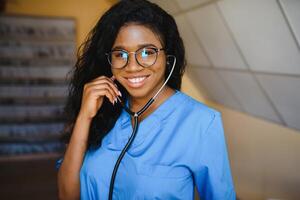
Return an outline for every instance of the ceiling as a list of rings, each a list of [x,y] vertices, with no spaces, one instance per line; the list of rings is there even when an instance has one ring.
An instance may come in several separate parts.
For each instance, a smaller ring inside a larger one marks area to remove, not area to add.
[[[153,0],[175,17],[186,48],[188,65],[187,74],[193,81],[195,85],[205,89],[208,98],[236,110],[280,124],[291,128],[300,130],[300,33],[300,0],[294,0],[199,0]]]

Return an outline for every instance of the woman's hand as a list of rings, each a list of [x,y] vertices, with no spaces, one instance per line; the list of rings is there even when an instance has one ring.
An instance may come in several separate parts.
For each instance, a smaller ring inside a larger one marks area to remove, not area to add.
[[[105,76],[101,76],[85,84],[84,87],[81,106],[79,114],[82,117],[86,118],[90,120],[94,117],[99,109],[102,105],[103,103],[104,97],[107,97],[113,105],[117,102],[117,96],[121,96],[121,94],[117,87],[113,81],[114,77],[109,78]]]

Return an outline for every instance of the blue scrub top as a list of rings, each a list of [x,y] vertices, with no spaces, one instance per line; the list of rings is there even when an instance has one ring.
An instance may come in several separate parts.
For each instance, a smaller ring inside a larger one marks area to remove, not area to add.
[[[134,141],[121,162],[116,176],[113,195],[113,199],[129,200],[134,199],[171,199],[190,200],[194,199],[194,187],[196,184],[201,200],[211,199],[222,200],[231,200],[235,199],[235,193],[228,158],[221,117],[219,112],[195,100],[181,92],[176,90],[174,94],[166,100],[151,114],[141,121]],[[132,126],[129,114],[123,110],[113,129],[105,136],[99,149],[95,150],[87,150],[80,173],[81,200],[104,200],[108,199],[109,186],[112,172],[117,159],[121,151],[127,142],[132,132]]]

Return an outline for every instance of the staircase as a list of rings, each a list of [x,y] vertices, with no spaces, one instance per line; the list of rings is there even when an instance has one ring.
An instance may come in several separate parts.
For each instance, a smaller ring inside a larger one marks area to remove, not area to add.
[[[30,200],[50,200],[57,199],[56,175],[55,162],[61,155],[64,149],[64,145],[60,140],[64,124],[63,109],[67,93],[66,75],[71,69],[74,63],[75,41],[75,24],[73,19],[28,17],[22,16],[2,16],[0,18],[0,177],[1,199],[15,200],[19,199]]]
[[[63,127],[64,119],[62,114],[64,104],[66,99],[67,91],[66,75],[70,70],[74,62],[75,40],[75,28],[74,21],[70,19],[45,18],[9,16],[1,16],[0,19],[0,156],[26,155],[31,154],[61,152],[63,149],[63,144],[59,141]]]

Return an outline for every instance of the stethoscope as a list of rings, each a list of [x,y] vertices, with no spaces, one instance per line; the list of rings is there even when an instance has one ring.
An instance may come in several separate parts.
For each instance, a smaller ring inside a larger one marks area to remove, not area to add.
[[[173,65],[169,74],[167,78],[164,83],[157,92],[144,106],[144,107],[137,112],[133,112],[118,98],[119,101],[127,113],[134,117],[134,124],[132,133],[128,141],[123,149],[120,154],[118,158],[114,167],[113,172],[111,178],[109,190],[109,200],[112,200],[113,191],[116,174],[120,164],[126,152],[132,143],[136,135],[138,128],[139,123],[138,122],[138,117],[142,115],[142,112],[143,114],[155,100],[166,84],[170,78],[174,70],[176,63],[176,57],[173,55],[168,55],[167,58],[171,57],[175,58],[174,59]],[[170,61],[167,61],[167,65],[169,62]]]

